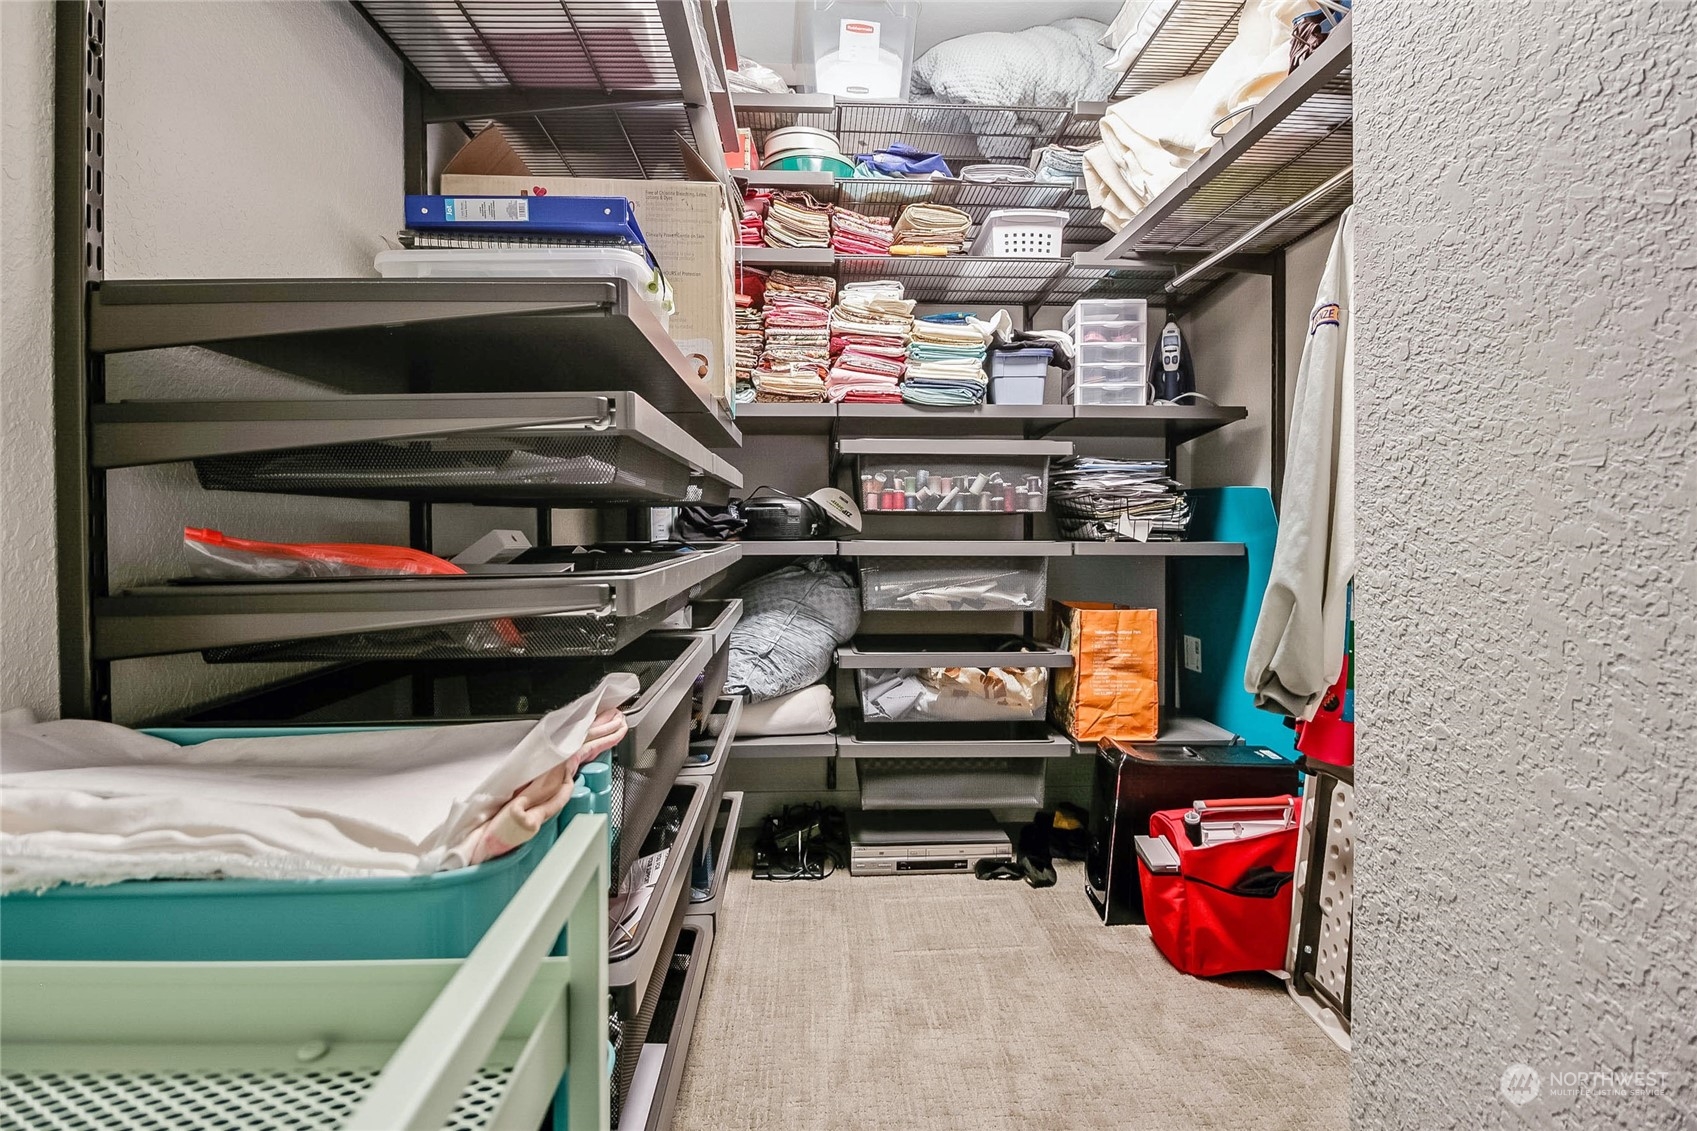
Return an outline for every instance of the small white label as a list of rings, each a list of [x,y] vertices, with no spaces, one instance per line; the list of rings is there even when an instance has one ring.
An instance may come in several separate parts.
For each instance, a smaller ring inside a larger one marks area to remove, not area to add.
[[[878,62],[881,33],[881,25],[874,21],[844,19],[840,21],[839,52],[840,62],[850,64],[874,64]]]
[[[1183,636],[1183,649],[1184,665],[1186,669],[1198,673],[1202,672],[1201,642],[1198,637],[1187,635]]]
[[[528,198],[453,198],[445,198],[445,219],[449,222],[528,222]]]

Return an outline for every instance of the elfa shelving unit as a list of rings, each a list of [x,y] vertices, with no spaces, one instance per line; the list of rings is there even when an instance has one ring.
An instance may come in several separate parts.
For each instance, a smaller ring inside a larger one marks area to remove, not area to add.
[[[737,601],[688,605],[688,627],[648,632],[739,560],[740,548],[554,577],[502,575],[259,586],[170,585],[109,592],[108,561],[107,475],[124,468],[193,460],[203,486],[263,494],[290,493],[407,501],[410,544],[430,551],[435,505],[474,502],[536,509],[538,544],[549,545],[554,509],[592,507],[613,513],[665,503],[724,500],[743,486],[732,459],[742,435],[638,295],[618,280],[104,279],[106,10],[102,0],[56,6],[55,420],[62,704],[66,716],[110,717],[113,660],[185,652],[230,660],[334,657],[352,665],[187,710],[172,735],[250,724],[399,725],[489,717],[462,694],[498,668],[514,680],[543,665],[592,682],[602,670],[637,670],[645,691],[626,710],[632,734],[613,758],[612,834],[633,852],[663,802],[680,806],[681,830],[653,896],[637,920],[608,946],[608,819],[575,819],[472,957],[391,974],[381,962],[301,962],[288,971],[245,964],[162,963],[98,985],[127,1002],[161,1002],[187,981],[254,1008],[255,1033],[285,1041],[299,1029],[369,1022],[365,1059],[332,1053],[361,1126],[438,1126],[456,1104],[455,1127],[539,1116],[563,1077],[556,1115],[580,1126],[607,1126],[622,1105],[642,1111],[628,1126],[659,1128],[668,1116],[711,948],[724,865],[700,906],[690,901],[690,862],[699,844],[732,858],[738,799],[723,789],[740,703],[720,699],[727,639],[741,612]],[[404,190],[426,192],[426,126],[499,122],[539,171],[602,176],[683,176],[676,134],[689,138],[717,173],[732,122],[722,67],[729,12],[714,0],[532,3],[477,10],[372,1],[358,7],[404,62]],[[186,382],[171,401],[108,401],[107,358],[192,345],[315,384],[312,396],[239,402]],[[39,977],[49,994],[6,1004],[7,1065],[24,1039],[84,1040],[74,983],[98,973],[99,962]],[[384,652],[396,634],[474,622],[533,632],[528,655],[484,662],[451,649]],[[550,488],[483,468],[470,477],[441,471],[432,453],[468,449],[594,466]],[[222,1104],[230,1086],[202,1050],[171,1061],[187,1089]],[[109,1097],[149,1108],[152,1084],[118,1074],[104,1078]],[[517,1022],[473,1006],[474,999],[525,992]],[[387,977],[416,1010],[387,997],[331,992]],[[647,1032],[661,1000],[685,995],[667,1032]],[[609,988],[624,1040],[612,1064],[607,1057]],[[278,1080],[322,1068],[284,1049]],[[569,916],[574,943],[570,956],[546,957]],[[137,1011],[201,1025],[175,1004]],[[718,716],[716,738],[691,738],[706,715]],[[385,694],[354,704],[355,685]],[[635,1089],[638,1063],[658,1059]]]
[[[1041,207],[1068,211],[1064,259],[840,257],[825,249],[739,248],[744,265],[835,273],[839,280],[899,279],[920,303],[1021,308],[1029,319],[1045,306],[1065,307],[1081,297],[1141,298],[1172,311],[1184,311],[1239,272],[1271,277],[1270,493],[1245,487],[1192,492],[1191,543],[1139,546],[1074,544],[1073,555],[1147,555],[1163,561],[1169,625],[1164,634],[1166,670],[1177,674],[1165,690],[1185,712],[1163,725],[1163,738],[1196,742],[1224,732],[1290,752],[1290,735],[1274,716],[1255,710],[1241,689],[1241,675],[1276,536],[1274,508],[1283,481],[1287,373],[1285,256],[1289,246],[1334,220],[1353,200],[1352,22],[1347,20],[1260,104],[1230,125],[1214,148],[1120,232],[1107,235],[1080,184],[974,185],[955,180],[916,185],[834,178],[821,174],[758,171],[737,176],[751,186],[806,190],[820,200],[890,217],[920,198],[968,210],[977,225],[992,208]],[[756,447],[786,436],[836,439],[843,435],[1068,437],[1079,446],[1143,438],[1161,441],[1170,460],[1181,444],[1246,416],[1244,408],[1047,406],[949,410],[896,406],[768,405],[742,405],[737,420]],[[743,96],[736,99],[738,120],[757,136],[793,124],[837,132],[847,152],[866,151],[900,139],[943,154],[953,167],[991,159],[1019,160],[1041,144],[1092,142],[1104,104],[1076,104],[1068,109],[999,107],[1016,126],[987,137],[929,106],[839,101],[825,94]],[[1333,849],[1323,825],[1311,840],[1313,882],[1302,876],[1302,923],[1293,970],[1298,990],[1322,1002],[1348,1025],[1348,888],[1317,863]],[[1242,0],[1178,0],[1116,86],[1114,102],[1207,67],[1229,45],[1244,7]],[[838,735],[748,740],[735,747],[739,758],[826,758],[832,786],[845,741]],[[1352,794],[1349,784],[1314,766],[1329,815],[1347,828]],[[1206,661],[1201,672],[1185,667],[1180,639],[1197,637]],[[946,789],[958,791],[963,779],[950,773]]]

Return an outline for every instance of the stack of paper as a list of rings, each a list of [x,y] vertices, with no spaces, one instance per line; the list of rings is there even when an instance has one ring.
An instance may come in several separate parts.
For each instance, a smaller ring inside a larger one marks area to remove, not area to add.
[[[988,379],[983,368],[989,337],[964,314],[950,313],[927,316],[915,321],[908,350],[906,376],[901,388],[903,399],[909,403],[954,406],[984,403]]]
[[[1166,460],[1132,460],[1074,456],[1057,459],[1051,466],[1050,500],[1059,532],[1066,539],[1101,541],[1130,540],[1182,540],[1191,514],[1182,486],[1171,478]]]
[[[767,207],[763,235],[767,245],[780,248],[827,247],[831,241],[831,207],[818,201],[806,192],[775,193]]]
[[[964,247],[972,219],[966,212],[944,205],[929,203],[916,203],[904,208],[894,226],[894,244],[892,254],[923,254],[925,249],[941,249],[946,252],[961,251]]]
[[[840,255],[871,255],[880,256],[888,254],[893,241],[893,226],[888,219],[867,215],[837,206],[832,212],[831,223],[832,230],[831,247]]]

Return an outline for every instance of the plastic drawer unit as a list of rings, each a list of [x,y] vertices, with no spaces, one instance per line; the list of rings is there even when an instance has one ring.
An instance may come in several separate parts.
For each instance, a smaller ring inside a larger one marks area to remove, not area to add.
[[[853,461],[858,503],[864,513],[1037,513],[1047,508],[1049,459],[1074,453],[1071,442],[1054,440],[844,438],[837,443],[838,456]]]
[[[666,1131],[670,1129],[715,940],[715,924],[711,917],[691,914],[683,921],[645,1040],[639,1048],[617,1123],[618,1131]]]
[[[682,607],[694,593],[739,560],[742,548],[733,544],[702,551],[619,554],[541,550],[528,552],[531,561],[499,566],[478,566],[465,575],[241,583],[189,582],[138,588],[94,602],[94,655],[104,660],[197,651],[213,662],[480,658],[606,655],[630,643]]]
[[[569,825],[466,958],[296,961],[7,961],[0,968],[0,1046],[5,1064],[4,1107],[24,1127],[161,1127],[186,1125],[188,1113],[209,1113],[224,1126],[258,1129],[316,1127],[425,1128],[538,1127],[555,1104],[555,1127],[605,1127],[610,1116],[607,1046],[606,952],[600,926],[606,882],[604,820],[591,814]],[[194,946],[193,931],[186,923],[177,932],[179,950]],[[550,942],[569,936],[570,952],[549,957]]]
[[[1147,404],[1147,304],[1143,300],[1089,299],[1075,303],[1063,320],[1063,329],[1073,337],[1076,360],[1072,375],[1073,403],[1088,405],[1138,405]]]
[[[1026,738],[1045,733],[1050,669],[1071,666],[1070,654],[1014,637],[998,636],[861,637],[836,652],[837,667],[854,672],[860,715],[856,737]]]
[[[903,541],[866,539],[840,542],[839,554],[856,558],[860,569],[863,608],[868,611],[976,611],[1035,612],[1045,607],[1048,559],[1055,556],[1071,556],[1069,543],[1024,541]]]
[[[91,445],[95,466],[107,468],[192,460],[202,487],[215,490],[504,505],[559,506],[574,503],[660,503],[689,501],[708,478],[729,485],[715,454],[635,393],[614,391],[573,393],[485,393],[347,396],[316,400],[127,401],[91,406]]]

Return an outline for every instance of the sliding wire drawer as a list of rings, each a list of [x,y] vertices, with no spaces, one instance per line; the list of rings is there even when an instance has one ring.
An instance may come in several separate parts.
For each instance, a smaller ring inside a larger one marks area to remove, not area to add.
[[[662,991],[649,1027],[648,1038],[641,1047],[616,1125],[619,1131],[666,1131],[670,1129],[715,940],[715,924],[710,917],[691,914],[685,918],[671,959]]]
[[[839,757],[853,760],[859,784],[862,809],[885,809],[1025,808],[1042,805],[1047,759],[1071,756],[1074,746],[1065,735],[1054,734],[1043,740],[971,742],[925,741],[869,741],[843,736],[838,739]]]
[[[91,446],[96,467],[110,468],[192,459],[201,484],[206,489],[424,501],[546,506],[571,501],[671,502],[689,498],[691,478],[704,476],[730,484],[719,458],[639,397],[629,392],[586,393],[369,395],[307,400],[199,401],[127,401],[93,406]]]
[[[734,696],[719,699],[713,712],[708,716],[707,737],[691,743],[689,756],[681,774],[691,777],[717,777],[728,763],[730,750],[744,709],[744,702],[741,697]]]
[[[691,594],[740,558],[740,547],[731,545],[701,552],[669,555],[661,561],[614,569],[619,559],[608,554],[607,566],[581,573],[512,566],[470,575],[252,583],[195,583],[142,587],[94,602],[94,654],[101,660],[197,651],[213,662],[304,660],[483,658],[506,656],[604,655],[630,643],[683,604]]]
[[[734,862],[741,814],[745,795],[743,791],[728,791],[722,797],[716,822],[704,831],[702,840],[696,851],[695,869],[707,871],[709,881],[704,891],[697,891],[692,887],[690,914],[694,916],[715,916],[722,906],[730,872]]]

